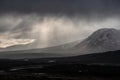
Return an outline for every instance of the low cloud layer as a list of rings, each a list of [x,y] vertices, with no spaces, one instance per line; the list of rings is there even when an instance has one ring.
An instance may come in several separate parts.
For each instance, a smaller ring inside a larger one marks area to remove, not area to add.
[[[1,14],[0,17],[0,48],[4,48],[15,45],[23,45],[37,43],[37,45],[34,45],[31,47],[36,48],[40,48],[52,46],[63,44],[65,43],[74,41],[79,40],[81,41],[90,35],[90,34],[98,29],[103,28],[115,28],[119,29],[120,23],[119,25],[120,19],[118,16],[112,16],[102,17],[98,15],[94,15],[94,17],[91,17],[92,15],[88,18],[77,15],[72,17],[69,17],[64,15],[60,16],[56,15],[48,15],[40,16],[42,15],[31,13],[33,14],[22,14],[12,13],[10,14]]]

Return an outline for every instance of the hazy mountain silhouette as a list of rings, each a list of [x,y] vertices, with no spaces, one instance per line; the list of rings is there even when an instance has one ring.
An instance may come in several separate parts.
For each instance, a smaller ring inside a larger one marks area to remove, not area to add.
[[[37,56],[42,57],[44,56],[41,56],[44,54],[45,56],[44,57],[50,57],[63,56],[83,55],[84,54],[97,53],[111,51],[120,50],[120,31],[112,28],[103,28],[105,29],[100,29],[95,32],[87,38],[81,42],[79,41],[77,41],[65,44],[59,46],[55,46],[46,48],[32,49],[27,50],[13,51],[2,52],[0,53],[0,57],[7,57],[8,55],[12,55],[17,57],[19,54],[19,58],[21,54],[22,56],[20,57],[24,57],[24,55],[31,57],[34,55],[35,58]],[[22,46],[16,45],[18,46],[13,46],[6,48],[9,50],[14,50],[15,48],[26,49],[35,44],[30,44],[28,45]],[[28,55],[30,54],[31,56]]]

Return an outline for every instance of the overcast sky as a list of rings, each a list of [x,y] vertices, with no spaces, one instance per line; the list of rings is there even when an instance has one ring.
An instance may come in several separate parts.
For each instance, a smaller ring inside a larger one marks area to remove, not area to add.
[[[61,44],[78,40],[82,41],[84,39],[92,33],[98,29],[103,28],[115,28],[119,29],[120,27],[120,0],[0,0],[0,48],[5,48],[10,46],[19,45],[23,45],[37,43],[37,45],[32,46],[35,48],[41,47],[40,48],[44,47],[53,46]]]

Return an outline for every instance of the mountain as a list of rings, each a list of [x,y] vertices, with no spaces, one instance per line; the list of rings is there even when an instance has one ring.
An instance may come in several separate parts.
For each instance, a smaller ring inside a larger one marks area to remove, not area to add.
[[[15,58],[19,57],[17,58],[34,57],[32,58],[39,57],[57,57],[62,56],[60,57],[65,56],[73,56],[86,54],[97,53],[111,51],[120,50],[120,31],[112,28],[103,28],[105,29],[100,29],[96,31],[87,38],[81,42],[79,41],[80,40],[69,43],[64,44],[57,46],[56,46],[45,48],[32,49],[24,50],[12,51],[0,52],[0,58],[8,58],[6,57],[10,58],[15,57]],[[27,49],[27,47],[29,47],[33,45],[34,44],[30,44],[30,45],[21,46],[17,45],[17,46],[8,47],[9,50],[14,50],[15,47],[16,49],[16,47],[20,49]]]
[[[88,53],[103,52],[109,51],[120,50],[120,31],[112,28],[103,28],[105,29],[100,29],[95,32],[83,41],[75,46],[74,49],[81,49],[82,51],[83,52]]]
[[[48,48],[42,50],[46,51],[50,51],[52,52],[56,51],[57,53],[61,52],[59,53],[69,53],[71,56],[71,54],[74,55],[86,54],[93,53],[105,52],[110,51],[120,50],[120,30],[119,30],[112,28],[102,28],[104,29],[100,29],[91,34],[91,35],[82,41],[83,42],[78,41],[74,41],[74,42],[62,45]]]

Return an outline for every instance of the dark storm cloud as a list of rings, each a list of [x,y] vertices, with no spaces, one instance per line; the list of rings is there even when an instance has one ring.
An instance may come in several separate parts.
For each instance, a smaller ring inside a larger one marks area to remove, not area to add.
[[[64,43],[69,42],[76,40],[82,40],[98,29],[103,28],[118,28],[120,20],[119,18],[120,6],[120,0],[0,0],[0,38],[4,38],[2,39],[8,40],[8,38],[14,39],[15,41],[18,39],[23,39],[22,41],[24,42],[24,39],[29,39],[32,40],[34,39],[38,41],[38,44],[36,44],[40,47],[47,47],[52,45],[56,45]],[[13,44],[12,41],[10,45]],[[5,42],[4,40],[2,41]],[[27,41],[30,42],[32,41]]]
[[[120,6],[120,1],[118,0],[0,0],[0,11],[3,12],[18,12],[25,13],[34,12],[46,14],[51,14],[49,13],[56,14],[71,14],[75,13],[82,14],[87,14],[93,12],[100,13],[98,12],[102,13],[113,12],[114,14],[116,10],[118,13]]]

